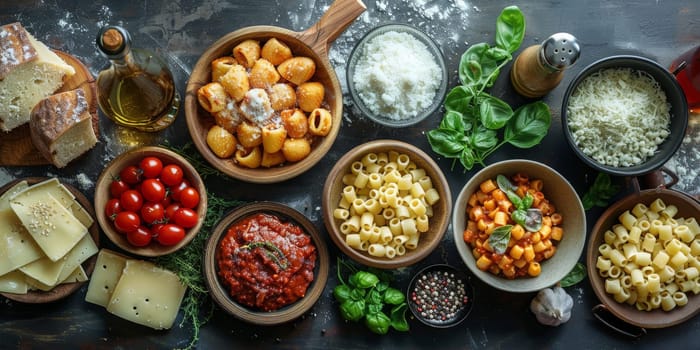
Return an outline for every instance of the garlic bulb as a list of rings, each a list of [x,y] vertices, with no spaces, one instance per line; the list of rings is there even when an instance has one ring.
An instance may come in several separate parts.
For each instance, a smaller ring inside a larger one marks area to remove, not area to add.
[[[535,298],[531,301],[530,308],[535,315],[538,321],[542,324],[552,326],[557,326],[568,321],[571,316],[571,312],[573,305],[573,300],[571,296],[567,294],[564,289],[557,285],[557,286],[550,288],[546,288],[538,292]]]

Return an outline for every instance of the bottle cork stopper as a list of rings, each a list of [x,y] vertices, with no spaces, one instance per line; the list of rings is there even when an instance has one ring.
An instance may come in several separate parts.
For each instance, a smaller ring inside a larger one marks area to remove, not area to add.
[[[123,45],[124,39],[121,33],[117,30],[113,28],[110,28],[103,33],[102,39],[102,43],[104,48],[110,51],[116,51]]]

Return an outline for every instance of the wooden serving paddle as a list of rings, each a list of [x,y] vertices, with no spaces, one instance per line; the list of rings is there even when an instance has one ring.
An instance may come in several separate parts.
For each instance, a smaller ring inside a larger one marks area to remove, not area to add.
[[[14,129],[8,133],[0,133],[0,166],[18,166],[47,165],[51,164],[34,146],[31,139],[29,125],[28,123]],[[89,111],[92,116],[93,128],[97,136],[98,134],[97,92],[95,79],[85,65],[79,60],[73,56],[62,51],[52,50],[61,58],[75,69],[75,74],[64,80],[63,86],[55,93],[70,91],[82,86],[89,106]]]

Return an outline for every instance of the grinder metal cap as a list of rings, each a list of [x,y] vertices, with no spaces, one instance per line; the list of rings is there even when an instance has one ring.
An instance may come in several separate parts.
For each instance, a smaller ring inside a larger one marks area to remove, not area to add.
[[[563,70],[574,64],[580,55],[580,46],[576,38],[571,34],[562,32],[553,34],[542,43],[540,53],[540,58],[545,65],[554,70],[559,71]]]

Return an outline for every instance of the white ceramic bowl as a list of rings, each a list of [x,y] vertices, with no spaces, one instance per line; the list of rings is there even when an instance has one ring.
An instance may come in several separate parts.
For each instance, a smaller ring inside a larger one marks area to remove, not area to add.
[[[585,212],[577,193],[565,178],[553,169],[543,164],[534,161],[518,159],[499,162],[488,166],[472,177],[463,188],[455,201],[452,220],[455,243],[460,256],[474,275],[484,282],[493,287],[504,291],[520,293],[533,292],[556,284],[575,266],[582,254],[586,239],[586,221]],[[541,179],[544,183],[543,192],[563,217],[562,227],[564,232],[562,240],[558,243],[556,254],[551,258],[541,262],[542,273],[536,277],[523,277],[512,279],[494,275],[489,272],[478,269],[471,248],[463,239],[463,233],[465,229],[467,220],[466,208],[468,199],[472,193],[478,190],[479,184],[488,179],[495,179],[498,174],[509,176],[519,172],[525,173],[532,179]]]

